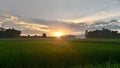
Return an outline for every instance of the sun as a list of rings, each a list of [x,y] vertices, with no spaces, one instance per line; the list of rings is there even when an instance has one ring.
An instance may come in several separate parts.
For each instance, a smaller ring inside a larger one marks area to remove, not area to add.
[[[54,36],[59,37],[63,36],[63,33],[61,32],[56,32],[55,31]]]

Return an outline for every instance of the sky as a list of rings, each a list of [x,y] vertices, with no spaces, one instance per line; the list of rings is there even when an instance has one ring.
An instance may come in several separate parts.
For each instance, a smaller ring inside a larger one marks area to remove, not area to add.
[[[119,28],[120,28],[119,24],[120,26],[119,20],[120,22],[120,1],[118,0],[0,0],[0,24],[2,24],[2,27],[8,28],[12,28],[13,27],[17,29],[22,30],[22,34],[24,35],[31,34],[38,34],[38,35],[45,32],[45,33],[49,33],[47,34],[52,35],[53,32],[60,31],[67,34],[75,34],[77,35],[84,34],[84,31],[88,29],[92,30],[96,29],[100,29],[104,27],[111,29],[120,31]],[[112,22],[110,21],[114,19],[117,20],[117,25],[116,22]]]

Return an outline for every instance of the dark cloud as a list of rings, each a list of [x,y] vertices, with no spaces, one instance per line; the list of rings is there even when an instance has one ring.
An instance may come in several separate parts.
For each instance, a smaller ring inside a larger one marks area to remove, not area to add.
[[[105,28],[113,30],[118,30],[120,33],[120,22],[119,22],[116,20],[111,20],[107,22],[102,22],[104,21],[100,22],[96,22],[88,26],[90,27],[87,29],[92,30],[93,30]]]

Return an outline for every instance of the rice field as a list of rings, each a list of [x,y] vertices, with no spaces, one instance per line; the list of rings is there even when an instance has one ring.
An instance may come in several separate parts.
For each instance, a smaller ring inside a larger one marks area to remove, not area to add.
[[[87,39],[69,39],[51,38],[30,39],[22,38],[18,38],[16,39],[0,39],[0,68],[120,68],[120,40],[107,40]]]

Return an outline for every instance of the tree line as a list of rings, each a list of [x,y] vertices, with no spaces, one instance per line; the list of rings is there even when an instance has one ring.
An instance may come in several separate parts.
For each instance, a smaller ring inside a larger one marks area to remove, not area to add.
[[[108,29],[103,28],[102,30],[98,30],[90,31],[86,30],[85,33],[85,38],[90,39],[120,39],[120,33],[117,32],[119,31],[112,31]],[[0,38],[13,38],[20,37],[21,31],[14,29],[15,28],[9,29],[5,29],[1,27],[0,28]],[[62,36],[62,38],[73,38],[76,36],[70,35],[66,36]],[[47,37],[46,33],[43,33],[41,37]]]
[[[108,29],[102,28],[104,29],[100,30],[90,31],[86,30],[85,35],[86,38],[89,39],[120,39],[120,33],[119,35],[118,31],[112,31]]]
[[[13,29],[15,28],[9,29],[0,28],[0,38],[9,38],[20,37],[21,31],[17,30]]]

